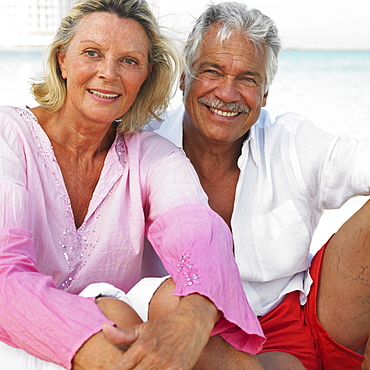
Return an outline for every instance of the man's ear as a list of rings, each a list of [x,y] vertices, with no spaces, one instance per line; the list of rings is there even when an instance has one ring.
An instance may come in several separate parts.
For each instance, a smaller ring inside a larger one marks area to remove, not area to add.
[[[267,103],[267,99],[269,91],[270,90],[267,90],[264,95],[263,98],[262,107],[265,107]]]
[[[180,81],[179,86],[180,90],[184,92],[185,88],[185,74],[183,71],[180,77]]]

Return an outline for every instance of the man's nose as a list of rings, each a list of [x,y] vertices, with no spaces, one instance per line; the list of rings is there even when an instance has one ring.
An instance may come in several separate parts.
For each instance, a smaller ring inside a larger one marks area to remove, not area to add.
[[[220,81],[215,90],[215,93],[218,98],[227,103],[230,102],[234,102],[239,100],[240,98],[240,94],[236,85],[234,79],[225,77]]]

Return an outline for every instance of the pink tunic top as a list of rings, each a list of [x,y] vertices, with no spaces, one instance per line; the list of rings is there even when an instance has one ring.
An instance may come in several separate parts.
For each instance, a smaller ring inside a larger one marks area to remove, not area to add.
[[[233,255],[231,235],[227,226],[209,207],[196,175],[184,154],[168,141],[151,132],[144,132],[132,135],[118,135],[107,155],[100,179],[93,194],[86,217],[80,228],[76,229],[69,198],[53,149],[48,138],[29,109],[2,107],[0,113],[0,340],[10,345],[23,349],[37,357],[70,368],[73,355],[87,339],[100,330],[106,319],[92,300],[77,296],[89,283],[106,282],[126,291],[139,281],[144,243],[144,235],[148,237],[176,284],[175,294],[182,296],[197,292],[210,298],[224,315],[216,325],[213,333],[219,333],[236,348],[252,353],[259,351],[264,339],[259,323],[247,303]]]

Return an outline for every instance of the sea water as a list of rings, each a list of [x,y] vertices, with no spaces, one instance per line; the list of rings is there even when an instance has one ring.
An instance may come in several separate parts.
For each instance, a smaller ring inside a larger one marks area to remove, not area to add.
[[[319,127],[331,133],[344,132],[359,139],[364,137],[370,139],[370,51],[308,51],[286,50],[281,53],[278,73],[269,90],[266,108],[273,118],[288,111],[298,112],[305,115]],[[0,105],[22,105],[35,106],[36,104],[30,93],[30,80],[43,72],[42,54],[44,50],[26,49],[20,50],[0,50]],[[326,211],[315,234],[312,247],[314,253],[346,219],[361,206],[368,197],[358,197],[347,202],[340,210]],[[181,102],[181,94],[177,93],[171,104],[175,106]]]

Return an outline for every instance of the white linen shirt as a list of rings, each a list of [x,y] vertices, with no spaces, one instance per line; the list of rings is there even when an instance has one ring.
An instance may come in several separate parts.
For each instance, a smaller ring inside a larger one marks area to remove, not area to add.
[[[244,142],[238,162],[240,173],[237,185],[231,224],[234,239],[235,257],[242,279],[245,293],[254,312],[259,316],[266,314],[279,304],[288,293],[299,289],[301,304],[305,304],[312,281],[308,271],[312,256],[309,254],[312,237],[324,210],[338,208],[353,195],[370,195],[370,167],[368,163],[370,156],[370,143],[366,140],[357,141],[343,134],[331,135],[316,127],[304,117],[295,113],[288,113],[278,117],[273,124],[267,110],[262,110],[259,119],[250,130],[248,138]],[[174,111],[166,113],[163,123],[153,122],[149,124],[148,130],[153,130],[175,143],[178,147],[182,148],[182,122],[185,108],[181,106]]]

